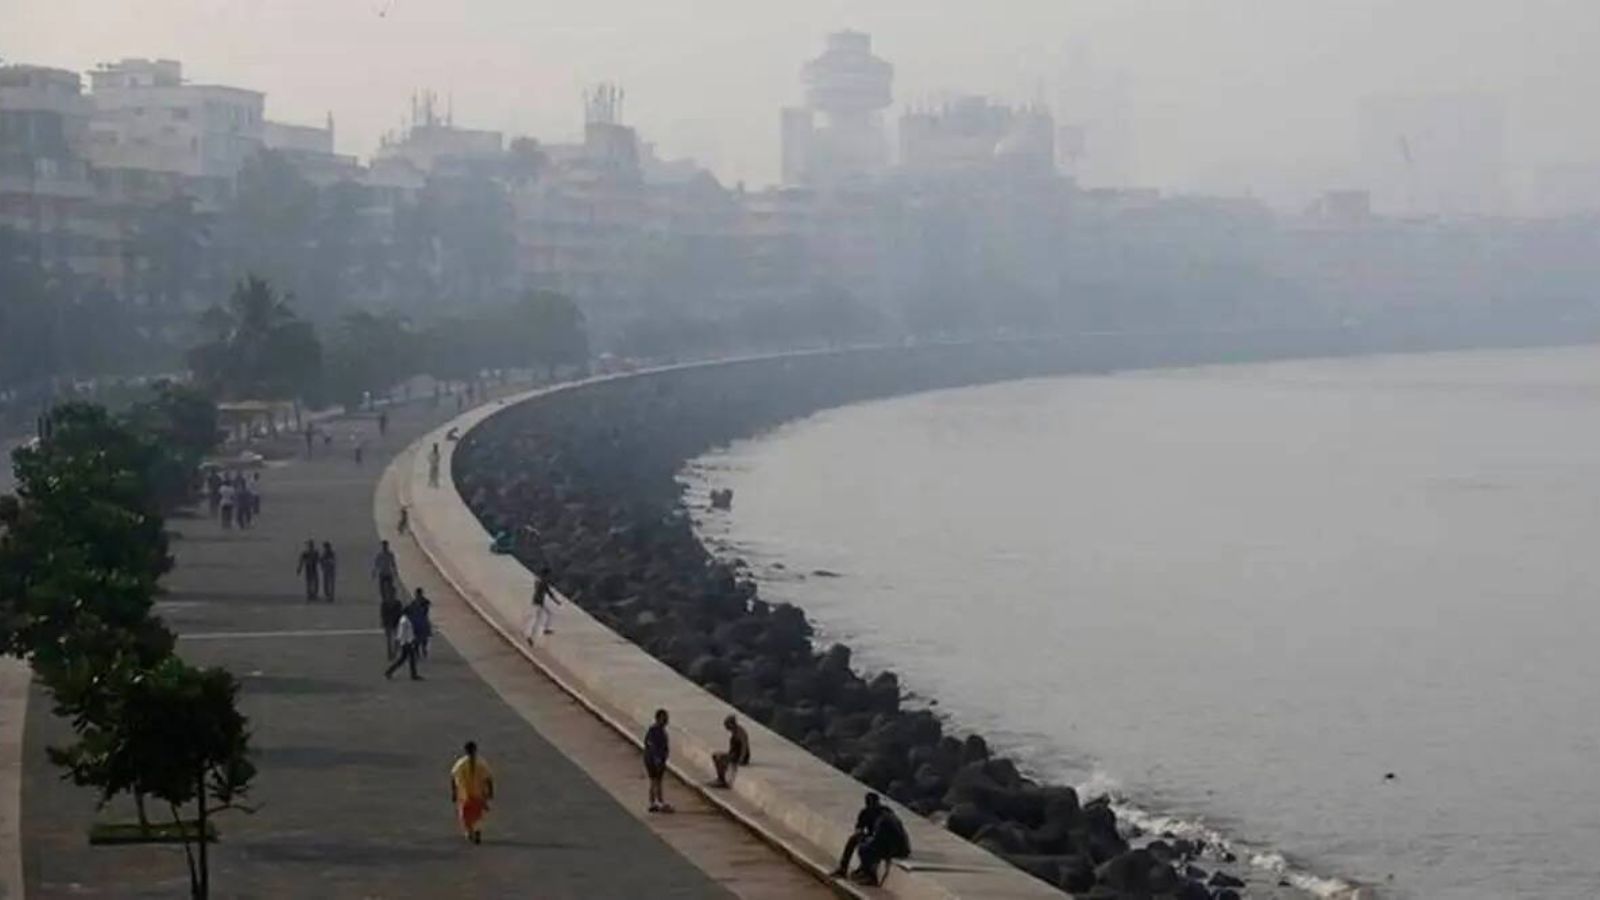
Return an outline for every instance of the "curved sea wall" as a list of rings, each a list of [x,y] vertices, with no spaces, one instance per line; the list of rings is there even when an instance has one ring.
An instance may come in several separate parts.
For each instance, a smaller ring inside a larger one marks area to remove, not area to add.
[[[494,412],[465,434],[452,456],[452,474],[460,494],[486,531],[518,534],[517,557],[529,568],[548,564],[561,591],[601,624],[765,728],[755,735],[758,780],[767,728],[827,764],[1057,888],[1098,897],[1227,897],[1232,881],[1199,871],[1191,864],[1205,848],[1178,839],[1130,850],[1104,797],[1081,803],[1073,788],[1035,783],[976,735],[951,734],[932,711],[903,707],[901,686],[892,671],[866,677],[852,668],[849,647],[814,647],[811,629],[800,609],[761,601],[754,583],[710,554],[695,536],[676,476],[683,464],[716,446],[822,409],[883,396],[1018,378],[1132,367],[1198,364],[1346,352],[1339,335],[1309,335],[1297,341],[1251,335],[1188,336],[1182,340],[1123,335],[1078,339],[850,350],[687,366],[579,383]],[[779,798],[805,807],[808,793]]]

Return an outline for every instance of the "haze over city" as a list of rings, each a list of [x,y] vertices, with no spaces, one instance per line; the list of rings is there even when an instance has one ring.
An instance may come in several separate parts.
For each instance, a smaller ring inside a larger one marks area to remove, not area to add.
[[[1412,0],[1163,2],[1016,0],[999,4],[824,0],[802,3],[707,1],[686,8],[634,0],[555,5],[488,0],[382,0],[245,2],[165,0],[120,4],[81,0],[2,0],[0,58],[83,69],[128,56],[180,58],[196,82],[235,84],[266,91],[272,118],[319,124],[330,110],[339,124],[338,151],[368,157],[383,132],[396,128],[414,90],[430,88],[452,99],[458,123],[561,140],[579,130],[581,88],[606,79],[627,90],[626,118],[666,156],[695,156],[727,183],[769,184],[778,178],[778,108],[799,98],[797,66],[816,54],[822,34],[845,26],[872,33],[875,51],[895,65],[895,107],[955,94],[984,93],[1009,102],[1043,101],[1060,121],[1088,129],[1082,181],[1208,193],[1253,194],[1280,205],[1298,205],[1324,189],[1354,186],[1361,102],[1370,95],[1395,94],[1478,94],[1505,110],[1507,183],[1515,199],[1548,167],[1600,161],[1600,121],[1590,115],[1600,86],[1600,63],[1591,52],[1597,29],[1595,7],[1584,0]]]

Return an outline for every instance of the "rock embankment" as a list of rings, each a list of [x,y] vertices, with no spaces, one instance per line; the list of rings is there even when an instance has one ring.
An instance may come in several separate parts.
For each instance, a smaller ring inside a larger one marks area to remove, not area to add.
[[[720,444],[829,406],[926,388],[1078,369],[1059,345],[1033,344],[986,349],[949,347],[835,354],[675,370],[581,386],[500,413],[467,435],[455,456],[455,480],[474,513],[490,531],[518,534],[517,554],[526,565],[549,565],[561,590],[602,622],[697,683],[837,768],[1040,878],[1072,893],[1091,897],[1219,898],[1233,896],[1234,886],[1193,865],[1203,848],[1179,839],[1131,848],[1105,797],[1082,802],[1073,788],[1038,783],[990,748],[981,736],[952,734],[932,711],[903,707],[901,685],[892,671],[865,677],[855,669],[847,646],[815,647],[811,627],[799,608],[762,601],[755,584],[710,554],[693,532],[675,475],[685,462]]]

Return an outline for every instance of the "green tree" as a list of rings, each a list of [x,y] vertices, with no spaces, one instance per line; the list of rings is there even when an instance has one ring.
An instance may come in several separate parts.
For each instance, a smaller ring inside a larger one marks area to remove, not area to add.
[[[163,509],[171,509],[190,499],[194,473],[220,440],[220,424],[217,407],[204,393],[194,387],[163,381],[156,385],[153,397],[133,403],[122,416],[123,420],[157,450],[159,456],[148,478]]]
[[[584,314],[568,296],[551,291],[539,290],[530,292],[519,303],[513,312],[530,340],[526,362],[530,367],[544,366],[552,377],[558,368],[564,366],[586,366],[589,360],[590,350]]]
[[[329,347],[327,365],[330,398],[352,409],[365,393],[380,395],[419,370],[417,338],[405,320],[397,316],[360,311],[345,315]]]
[[[173,636],[150,614],[161,576],[171,567],[153,472],[171,450],[157,443],[206,445],[206,416],[198,399],[171,388],[123,423],[99,407],[80,403],[58,407],[46,417],[38,445],[14,452],[18,495],[0,498],[0,650],[28,659],[52,698],[56,713],[71,720],[78,740],[48,752],[74,782],[97,789],[102,806],[117,795],[132,793],[144,818],[144,796],[166,801],[185,843],[193,897],[208,897],[210,815],[239,805],[253,778],[247,722],[237,709],[237,683],[225,670],[197,670],[172,656]],[[194,805],[193,828],[184,827],[181,810]]]
[[[132,792],[165,801],[184,846],[193,899],[202,900],[210,895],[209,846],[214,815],[227,809],[243,809],[256,770],[250,759],[248,720],[237,710],[238,683],[229,672],[218,668],[198,669],[170,656],[151,667],[121,670],[110,678],[111,714],[100,720],[80,723],[81,741],[72,748],[51,750],[51,757],[79,784],[97,788],[102,807],[120,793]],[[184,809],[193,805],[194,816],[186,823]]]
[[[236,285],[225,306],[214,306],[203,315],[202,324],[210,339],[190,351],[189,363],[200,383],[217,396],[232,399],[278,399],[307,397],[321,385],[322,347],[312,326],[300,318],[265,279],[250,275]]]

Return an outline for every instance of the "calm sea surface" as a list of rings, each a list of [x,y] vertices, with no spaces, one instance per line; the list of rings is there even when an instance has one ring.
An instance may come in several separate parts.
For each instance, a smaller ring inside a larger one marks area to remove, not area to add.
[[[1117,790],[1134,808],[1208,827],[1264,854],[1283,853],[1296,869],[1380,887],[1381,896],[1411,898],[1600,897],[1600,347],[1286,363],[1039,380],[913,396],[829,411],[697,461],[691,482],[735,488],[733,514],[701,513],[705,536],[761,573],[767,597],[800,603],[827,637],[851,642],[865,666],[897,668],[908,687],[1053,777]]]

